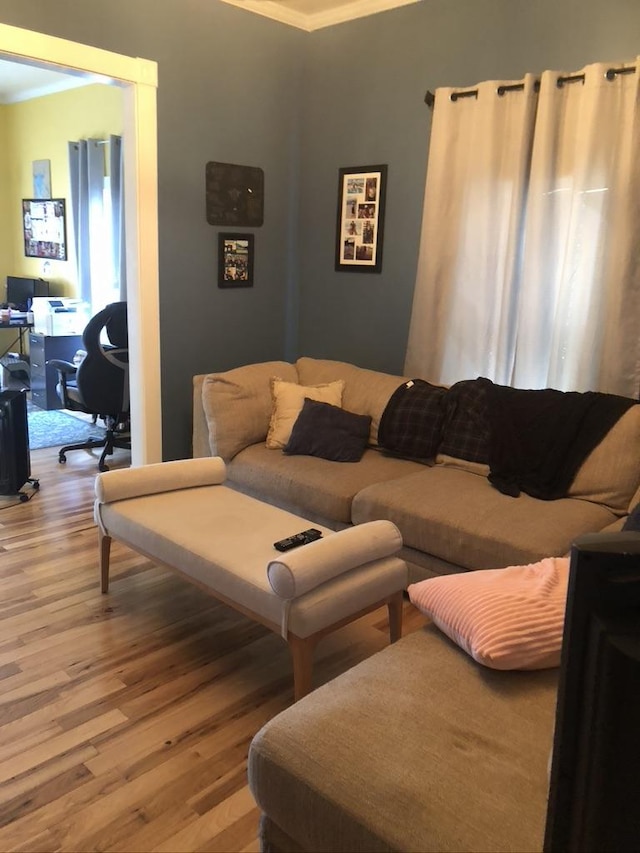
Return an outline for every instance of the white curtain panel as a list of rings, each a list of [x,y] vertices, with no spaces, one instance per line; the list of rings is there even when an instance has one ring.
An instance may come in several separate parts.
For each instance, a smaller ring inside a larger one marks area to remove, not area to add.
[[[513,364],[517,290],[524,197],[529,168],[532,133],[537,97],[532,74],[523,81],[490,81],[473,88],[477,96],[460,96],[460,90],[441,88],[436,90],[431,136],[419,259],[404,374],[449,383],[482,375],[504,384],[510,380]],[[503,91],[500,86],[522,85],[522,89]]]
[[[126,256],[125,233],[124,194],[124,164],[122,136],[110,135],[109,140],[109,180],[111,204],[112,261],[114,274],[119,290],[120,301],[127,301]]]
[[[563,390],[597,390],[638,397],[638,369],[640,362],[640,198],[638,82],[640,75],[636,65],[614,67],[621,73],[609,73],[611,64],[594,64],[565,76],[551,70],[542,74],[525,219],[525,235],[516,354],[513,383],[517,387],[551,387]]]
[[[419,262],[404,373],[446,383],[480,376],[518,387],[553,387],[562,390],[600,390],[637,397],[640,371],[640,336],[637,328],[640,315],[640,179],[638,100],[639,71],[634,64],[614,66],[619,73],[609,73],[612,65],[594,64],[577,73],[544,72],[538,96],[532,75],[525,78],[522,89],[509,89],[500,97],[497,82],[479,84],[477,98],[450,99],[455,90],[437,89],[434,109]],[[560,77],[578,78],[557,85]]]
[[[70,188],[73,230],[79,288],[79,297],[91,305],[92,299],[92,247],[92,237],[97,231],[102,218],[104,169],[104,154],[102,147],[104,143],[100,140],[91,139],[68,142],[68,149],[70,176]]]

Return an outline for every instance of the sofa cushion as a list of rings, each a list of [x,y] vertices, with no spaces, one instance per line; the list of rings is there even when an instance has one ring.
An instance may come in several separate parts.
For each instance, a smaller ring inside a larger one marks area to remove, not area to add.
[[[256,735],[249,750],[248,784],[261,810],[299,846],[278,849],[382,851],[542,851],[548,788],[547,766],[553,738],[558,669],[531,672],[503,672],[482,668],[430,624],[348,670],[270,720]]]
[[[479,663],[494,669],[507,670],[541,669],[559,666],[563,634],[569,567],[569,557],[549,557],[529,565],[476,571],[429,579],[410,585],[408,591],[411,602],[424,614],[431,618],[440,629]]]
[[[272,376],[277,375],[288,381],[297,382],[298,376],[294,365],[279,360],[243,366],[225,372],[208,374],[204,380],[202,390],[202,402],[208,426],[211,455],[220,456],[227,462],[247,446],[264,441],[269,427],[272,407],[270,380]]]
[[[626,513],[636,491],[640,484],[640,465],[636,464],[640,456],[640,405],[635,405],[626,412],[609,431],[602,441],[589,455],[580,468],[567,494],[570,497],[591,501],[605,506],[618,515]]]
[[[389,399],[398,386],[409,379],[409,377],[398,376],[358,367],[345,362],[305,357],[300,357],[296,363],[300,382],[307,384],[327,382],[343,379],[345,383],[342,401],[343,408],[356,413],[372,416],[369,443],[375,446],[378,442],[378,430],[380,419]]]
[[[490,470],[489,465],[485,463],[474,462],[456,457],[452,457],[442,453],[438,453],[435,460],[435,464],[440,466],[454,468],[484,477],[488,477]]]
[[[309,399],[329,403],[336,406],[341,406],[344,384],[343,380],[315,385],[307,385],[286,381],[278,377],[271,377],[271,390],[273,405],[266,441],[266,445],[271,449],[282,449],[288,442],[294,425],[303,407],[305,399]]]
[[[548,556],[565,556],[576,536],[589,532],[596,532],[616,520],[611,511],[592,502],[565,498],[552,501],[535,499],[523,493],[517,498],[507,496],[494,489],[485,478],[465,471],[437,466],[427,468],[423,466],[420,471],[408,475],[402,479],[366,487],[353,498],[352,519],[354,523],[383,518],[393,521],[400,529],[405,545],[435,556],[452,564],[471,569],[529,564]]]
[[[383,456],[379,451],[367,449],[358,465],[347,465],[310,456],[299,456],[294,459],[277,450],[271,450],[261,443],[247,448],[237,455],[227,467],[227,481],[249,494],[310,518],[328,519],[343,524],[351,523],[351,506],[354,496],[364,487],[376,483],[381,484],[423,468],[419,463]]]
[[[362,457],[368,442],[371,421],[371,417],[349,412],[339,407],[307,398],[291,432],[289,440],[284,448],[284,452],[289,455],[309,455],[340,462],[358,462]]]

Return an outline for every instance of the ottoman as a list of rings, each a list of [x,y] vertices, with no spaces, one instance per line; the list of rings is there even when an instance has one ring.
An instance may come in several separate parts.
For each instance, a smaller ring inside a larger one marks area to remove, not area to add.
[[[395,556],[402,546],[401,534],[391,521],[374,521],[337,532],[319,526],[324,538],[281,554],[272,543],[312,527],[312,522],[224,486],[225,465],[222,459],[214,457],[153,464],[141,467],[104,472],[96,477],[94,515],[99,528],[102,592],[108,592],[110,545],[113,537],[144,555],[171,568],[212,596],[284,636],[293,657],[294,693],[296,701],[312,689],[313,648],[322,636],[383,605],[388,608],[391,643],[401,636],[403,592],[409,578],[405,562]]]

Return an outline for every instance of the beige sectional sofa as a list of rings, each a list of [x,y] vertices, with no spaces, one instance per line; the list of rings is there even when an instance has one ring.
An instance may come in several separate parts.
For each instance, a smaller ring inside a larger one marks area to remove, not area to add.
[[[567,553],[573,540],[582,533],[619,529],[632,506],[640,499],[640,406],[631,406],[585,460],[565,497],[543,501],[524,493],[515,498],[498,491],[487,479],[488,465],[438,454],[434,464],[388,455],[378,445],[378,427],[391,395],[408,378],[365,369],[344,362],[303,357],[292,363],[277,361],[260,363],[194,377],[193,456],[220,455],[227,464],[229,486],[335,529],[382,518],[393,521],[401,532],[411,581],[454,571],[524,564]],[[369,444],[359,462],[336,462],[314,456],[290,455],[265,445],[272,412],[271,378],[308,386],[343,381],[342,409],[371,417]]]
[[[528,672],[502,672],[480,666],[430,624],[350,669],[272,719],[255,735],[249,751],[248,776],[250,789],[261,811],[259,848],[266,853],[338,851],[449,853],[504,851],[523,853],[543,850],[548,784],[548,766],[553,740],[558,668]]]

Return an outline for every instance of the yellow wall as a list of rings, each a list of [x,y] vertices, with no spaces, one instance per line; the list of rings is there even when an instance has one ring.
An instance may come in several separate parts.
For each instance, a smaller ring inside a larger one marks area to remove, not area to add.
[[[6,274],[5,269],[9,265],[10,257],[11,237],[9,233],[9,211],[8,196],[9,166],[7,156],[7,106],[0,104],[0,273],[3,282]],[[4,289],[0,286],[0,301],[4,300]]]
[[[74,296],[78,293],[71,217],[68,154],[68,142],[84,138],[106,138],[110,134],[121,134],[123,126],[123,96],[120,87],[96,84],[0,107],[0,187],[6,188],[4,205],[0,200],[0,225],[5,224],[0,230],[7,233],[8,246],[0,245],[0,279],[3,283],[9,274],[44,278],[56,284],[58,295]],[[67,262],[51,260],[45,274],[43,259],[25,258],[22,229],[21,199],[33,197],[32,164],[33,160],[50,160],[52,197],[67,199]],[[2,123],[5,127],[5,158],[2,157]],[[2,160],[7,164],[8,176],[6,183],[3,179]]]

